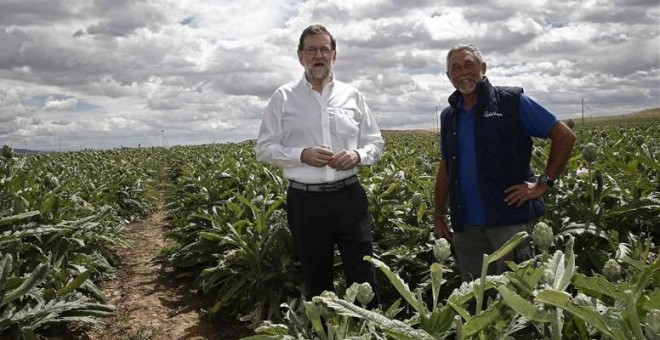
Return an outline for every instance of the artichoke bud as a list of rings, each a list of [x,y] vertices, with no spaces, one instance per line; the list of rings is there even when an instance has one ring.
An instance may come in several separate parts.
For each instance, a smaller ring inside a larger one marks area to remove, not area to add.
[[[553,243],[554,235],[551,227],[547,223],[543,222],[538,222],[534,227],[532,232],[532,236],[534,243],[540,250],[544,252],[548,250]]]
[[[48,174],[46,177],[46,186],[51,190],[56,188],[59,187],[59,182],[58,178],[52,175],[53,174]]]
[[[412,203],[414,207],[419,206],[422,202],[422,196],[420,193],[416,192],[412,195]]]
[[[433,253],[436,258],[439,262],[443,262],[450,257],[451,253],[451,251],[449,243],[445,238],[439,238],[441,239],[437,239],[433,247]]]
[[[595,162],[597,158],[598,148],[595,143],[589,143],[582,149],[582,153],[584,158],[587,162],[591,163]]]
[[[602,271],[603,275],[605,276],[607,280],[611,282],[615,282],[620,278],[621,274],[621,268],[617,261],[613,259],[609,259],[604,265]]]
[[[640,135],[636,135],[634,138],[635,143],[639,146],[641,147],[644,142],[644,136]]]
[[[362,305],[366,305],[373,299],[375,295],[371,286],[368,282],[364,282],[364,283],[359,284],[357,294],[357,301]]]

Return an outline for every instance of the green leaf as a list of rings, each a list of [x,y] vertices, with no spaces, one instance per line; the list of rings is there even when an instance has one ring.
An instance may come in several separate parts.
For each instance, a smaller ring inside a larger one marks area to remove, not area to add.
[[[234,282],[234,284],[220,296],[219,300],[217,301],[209,311],[211,315],[217,314],[232,297],[246,284],[246,278],[241,278]]]
[[[0,260],[0,283],[4,283],[11,273],[12,269],[12,267],[13,259],[11,254],[5,254]],[[2,287],[1,285],[0,288]]]
[[[568,312],[582,320],[586,323],[598,329],[602,334],[611,338],[624,340],[626,338],[619,332],[615,332],[608,326],[608,322],[599,314],[595,311],[587,307],[578,305],[572,302],[569,294],[565,292],[551,289],[545,289],[538,293],[536,300],[542,303],[560,308]]]
[[[51,212],[56,205],[58,198],[57,196],[51,193],[49,193],[46,198],[42,203],[40,211],[45,214]]]
[[[320,335],[322,339],[328,339],[328,336],[325,331],[323,327],[321,317],[321,313],[318,307],[315,303],[308,302],[304,302],[305,311],[309,318],[312,324],[312,326],[316,333]]]
[[[528,301],[524,299],[516,293],[510,290],[505,286],[498,286],[497,289],[501,295],[505,303],[510,307],[527,319],[532,320],[539,322],[549,322],[553,320],[550,314],[538,308]]]
[[[400,276],[392,272],[386,264],[376,259],[369,256],[365,256],[364,259],[374,264],[374,266],[380,269],[386,276],[395,287],[401,296],[423,317],[427,317],[431,313],[424,305],[423,301],[419,301],[415,295],[411,292],[407,284]]]
[[[79,289],[81,291],[86,295],[87,295],[93,298],[97,301],[101,303],[107,303],[106,299],[101,290],[90,280],[85,280],[81,285]]]
[[[43,281],[46,277],[51,266],[47,263],[38,265],[32,273],[24,280],[20,286],[15,289],[11,291],[7,292],[0,302],[0,307],[7,305],[10,302],[22,296],[35,286]]]
[[[223,240],[223,236],[218,234],[214,232],[200,232],[199,235],[202,239],[212,242],[219,243]]]
[[[561,291],[565,290],[569,285],[574,274],[576,270],[575,263],[575,256],[573,250],[574,239],[571,237],[567,243],[565,248],[566,256],[564,257],[565,263],[563,263],[563,270],[559,270],[554,273],[555,277],[554,288]]]
[[[24,340],[39,340],[34,332],[34,330],[29,327],[21,327],[20,331],[21,335],[21,338]]]
[[[454,317],[456,314],[454,310],[448,306],[443,307],[435,310],[428,319],[422,319],[421,322],[422,329],[434,336],[438,335],[442,335],[450,330],[454,324]]]
[[[531,267],[534,265],[534,261],[531,261],[526,264],[518,269],[515,269],[511,272],[504,273],[504,276],[508,279],[511,284],[521,291],[521,294],[526,295],[532,295],[535,290],[538,283],[541,279],[543,275],[544,269],[547,267],[543,266],[535,268]]]
[[[388,318],[381,314],[362,308],[337,297],[328,295],[324,295],[313,297],[313,302],[322,302],[329,308],[333,309],[337,314],[365,319],[381,328],[385,332],[394,336],[398,339],[421,340],[433,340],[436,338],[421,330],[415,329],[401,321]]]
[[[488,256],[488,264],[495,262],[514,250],[521,242],[529,237],[528,232],[522,231],[512,237],[501,247],[493,253]]]
[[[489,326],[493,324],[501,318],[501,302],[497,301],[492,305],[487,310],[482,313],[478,315],[473,317],[466,321],[462,328],[463,335],[468,338],[485,329]]]
[[[70,281],[66,286],[61,289],[60,288],[57,292],[58,296],[62,297],[63,296],[72,292],[82,285],[90,276],[92,273],[92,269],[88,269],[79,275],[73,280]]]
[[[448,300],[447,305],[456,311],[457,314],[465,320],[470,320],[472,317],[466,309],[459,305],[453,302],[449,301]]]
[[[40,211],[28,211],[30,212],[25,212],[20,214],[14,215],[8,217],[0,218],[0,226],[11,225],[24,220],[28,220],[36,216],[40,215]]]
[[[386,317],[393,318],[400,312],[401,299],[398,299],[392,303],[388,309],[384,313]]]
[[[623,300],[625,297],[623,291],[603,277],[601,276],[588,277],[580,273],[576,273],[573,278],[572,282],[575,287],[581,291],[582,291],[593,297],[600,298],[605,295],[615,298],[617,300]]]
[[[260,326],[255,329],[255,332],[262,335],[280,336],[284,336],[288,334],[289,329],[287,325],[281,324],[274,324],[269,321],[264,321]],[[247,338],[242,338],[245,339]]]
[[[57,298],[57,291],[53,288],[48,288],[43,291],[42,298],[47,301],[49,301]]]
[[[642,309],[647,312],[653,309],[660,309],[660,288],[656,287],[654,290],[646,295],[643,296],[639,299],[642,300],[639,304]]]

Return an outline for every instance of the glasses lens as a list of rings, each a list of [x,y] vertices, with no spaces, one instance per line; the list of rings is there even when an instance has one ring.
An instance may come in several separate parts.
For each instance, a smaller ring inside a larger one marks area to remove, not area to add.
[[[332,51],[329,48],[325,47],[308,47],[304,49],[304,53],[305,53],[310,56],[315,55],[320,51],[322,55],[326,56],[327,55]]]

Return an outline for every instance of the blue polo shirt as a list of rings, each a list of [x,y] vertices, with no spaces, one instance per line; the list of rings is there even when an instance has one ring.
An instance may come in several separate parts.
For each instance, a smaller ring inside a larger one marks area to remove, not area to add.
[[[462,97],[458,105],[458,120],[457,124],[458,154],[459,187],[461,195],[463,220],[466,225],[483,226],[487,223],[481,194],[479,189],[476,156],[474,129],[475,115],[474,110],[476,106],[468,111],[463,109]],[[520,117],[525,134],[531,137],[540,137],[545,138],[558,121],[554,115],[525,94],[521,94],[519,107]]]

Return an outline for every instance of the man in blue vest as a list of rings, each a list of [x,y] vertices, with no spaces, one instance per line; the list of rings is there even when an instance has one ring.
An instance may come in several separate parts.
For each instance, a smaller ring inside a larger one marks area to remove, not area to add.
[[[485,75],[487,67],[479,49],[472,45],[457,45],[448,52],[446,61],[447,75],[456,90],[449,98],[449,105],[441,114],[441,159],[435,183],[435,204],[434,237],[449,239],[453,244],[461,277],[466,282],[480,277],[484,254],[492,253],[503,245],[507,240],[520,231],[528,231],[530,223],[546,211],[542,197],[551,188],[568,161],[576,139],[574,132],[551,113],[523,93],[522,88],[492,86]],[[549,138],[551,142],[550,156],[542,173],[537,177],[531,169],[530,162],[533,147],[531,137]],[[524,244],[489,269],[489,275],[501,274],[505,269],[503,260],[522,260],[532,256],[529,244]],[[451,219],[452,234],[448,226],[448,218]]]

